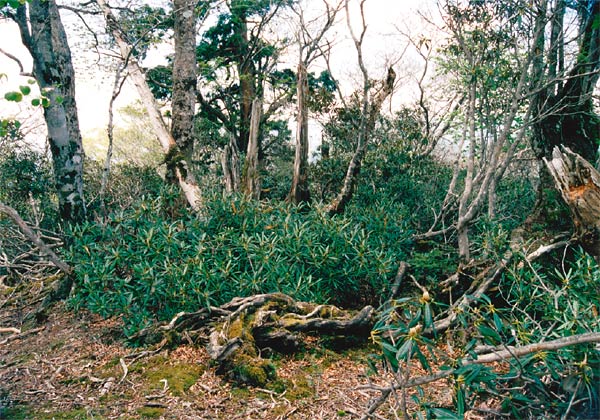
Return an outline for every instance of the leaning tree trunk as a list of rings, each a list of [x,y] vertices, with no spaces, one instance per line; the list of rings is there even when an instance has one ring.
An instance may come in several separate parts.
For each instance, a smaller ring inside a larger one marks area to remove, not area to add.
[[[383,85],[381,89],[375,96],[369,106],[366,106],[366,114],[361,117],[366,119],[364,124],[361,124],[358,135],[358,139],[357,146],[349,164],[341,191],[338,195],[326,208],[326,212],[331,215],[343,213],[354,192],[358,175],[359,175],[363,159],[367,149],[369,139],[375,127],[376,120],[380,113],[384,101],[391,95],[396,75],[392,67],[388,69],[387,79],[383,81]]]
[[[591,254],[598,262],[600,258],[600,173],[586,160],[566,147],[561,148],[555,147],[551,161],[543,158],[546,165],[555,182],[556,187],[560,192],[564,200],[570,208],[578,239],[585,250]]]
[[[189,204],[193,209],[198,210],[202,203],[200,190],[191,173],[188,169],[188,164],[178,147],[176,142],[166,125],[159,110],[154,97],[147,83],[144,73],[132,53],[132,48],[120,27],[106,0],[96,0],[105,18],[108,32],[112,35],[119,49],[121,57],[127,65],[129,75],[137,90],[143,105],[148,113],[154,131],[165,153],[165,161],[168,169],[172,168],[176,179]]]
[[[296,135],[295,156],[293,172],[292,186],[289,195],[289,201],[295,204],[310,201],[310,192],[308,186],[308,151],[309,147],[308,138],[308,105],[307,100],[308,92],[307,69],[304,63],[300,62],[298,66],[297,83],[297,128]]]
[[[44,115],[48,131],[48,140],[52,154],[54,175],[59,203],[59,212],[63,220],[76,222],[85,219],[86,210],[83,192],[83,166],[84,154],[75,99],[75,76],[65,30],[62,24],[57,6],[54,0],[34,0],[28,6],[29,16],[27,20],[26,6],[19,7],[16,18],[23,42],[33,57],[33,71],[42,93],[48,100],[48,105],[44,107]]]

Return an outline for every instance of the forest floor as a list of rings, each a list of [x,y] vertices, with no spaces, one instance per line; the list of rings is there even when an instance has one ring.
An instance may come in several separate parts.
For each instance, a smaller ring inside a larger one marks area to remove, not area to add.
[[[19,334],[0,334],[0,419],[141,419],[145,418],[182,419],[343,419],[361,418],[372,400],[380,396],[379,392],[360,388],[372,384],[386,385],[385,374],[371,375],[366,361],[377,349],[365,343],[354,347],[336,348],[319,338],[306,338],[305,352],[292,355],[278,355],[271,357],[278,377],[263,388],[233,386],[218,374],[203,345],[186,344],[170,349],[137,348],[128,346],[123,337],[119,319],[103,319],[86,311],[72,312],[63,303],[55,304],[35,326],[21,326],[38,301],[30,290],[19,297],[17,291],[0,285],[0,327],[15,327],[24,330]],[[451,404],[451,393],[446,381],[429,384],[425,397],[442,405]],[[393,398],[377,411],[379,418],[397,418],[398,400]]]

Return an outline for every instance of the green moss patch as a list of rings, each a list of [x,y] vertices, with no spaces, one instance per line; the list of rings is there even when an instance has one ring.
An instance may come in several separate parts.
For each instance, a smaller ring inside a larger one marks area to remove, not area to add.
[[[165,410],[164,408],[156,407],[142,407],[138,409],[137,408],[137,413],[143,418],[159,418],[164,414]]]
[[[149,385],[148,390],[162,390],[164,386],[163,380],[166,380],[171,393],[176,396],[182,396],[194,385],[205,370],[205,367],[198,364],[190,363],[184,363],[171,360],[166,356],[161,355],[135,364],[130,368],[130,372],[135,372],[140,373],[145,382]]]

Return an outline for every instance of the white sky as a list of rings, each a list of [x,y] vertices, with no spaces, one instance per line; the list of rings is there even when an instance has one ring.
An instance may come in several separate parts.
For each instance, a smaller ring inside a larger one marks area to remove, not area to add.
[[[397,26],[413,33],[417,33],[423,30],[416,10],[435,9],[435,0],[369,0],[364,7],[368,26],[364,49],[367,64],[371,77],[378,78],[385,76],[387,62],[394,61],[399,57],[405,42],[398,34]],[[76,36],[77,32],[70,31],[69,13],[65,12],[63,16],[66,25],[76,69],[76,89],[80,124],[83,134],[106,128],[108,113],[108,105],[112,89],[112,74],[98,72],[94,63],[96,58]],[[40,110],[36,117],[30,118],[30,114],[36,115],[26,100],[19,104],[9,103],[4,99],[4,92],[17,90],[19,85],[26,84],[29,78],[19,76],[19,69],[16,63],[0,53],[0,73],[7,75],[0,80],[0,114],[3,118],[10,117],[19,118],[26,126],[35,127],[39,136],[44,137]],[[19,58],[25,67],[25,72],[31,72],[31,59],[25,47],[21,44],[17,26],[12,21],[0,21],[0,37],[3,49]],[[352,45],[346,41],[339,44],[334,59],[334,70],[338,79],[349,81],[357,78],[356,53]],[[126,86],[125,90],[115,107],[116,109],[138,99],[132,86]],[[341,12],[341,24],[337,26],[340,33],[346,32],[345,15]],[[321,6],[321,0],[306,0],[308,5]],[[153,59],[160,60],[160,51],[153,55]],[[86,57],[87,64],[82,63],[81,56]],[[397,73],[402,74],[402,69],[397,69]],[[406,95],[409,89],[399,95]]]

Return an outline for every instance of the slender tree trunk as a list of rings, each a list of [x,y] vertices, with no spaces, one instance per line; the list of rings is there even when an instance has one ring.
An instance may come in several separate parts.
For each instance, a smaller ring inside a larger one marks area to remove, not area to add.
[[[377,117],[379,116],[383,102],[393,93],[393,87],[396,75],[392,67],[389,67],[387,78],[383,81],[381,90],[376,94],[371,103],[366,106],[366,114],[361,117],[366,119],[359,130],[358,137],[357,146],[348,166],[342,189],[338,195],[325,209],[330,215],[343,213],[346,207],[353,195],[355,188],[358,175],[359,175],[363,159],[367,149],[369,139],[375,127]]]
[[[70,49],[55,0],[33,0],[28,6],[29,16],[27,20],[27,6],[19,7],[16,20],[19,26],[23,42],[33,57],[34,74],[43,95],[49,99],[49,105],[44,108],[44,115],[48,131],[48,139],[53,161],[53,167],[59,204],[59,212],[63,220],[71,222],[83,221],[86,211],[83,189],[83,172],[84,154],[75,99],[75,78]]]
[[[473,187],[475,166],[476,142],[475,114],[476,96],[477,89],[475,80],[473,80],[469,88],[468,108],[467,112],[468,130],[463,134],[467,136],[469,145],[469,155],[467,161],[466,175],[464,181],[465,185],[459,201],[457,228],[459,255],[464,262],[470,260],[470,249],[468,231],[470,222],[466,217],[469,207]]]
[[[262,115],[262,101],[259,99],[254,99],[252,106],[252,116],[250,126],[250,135],[245,163],[244,164],[243,179],[242,181],[245,195],[259,200],[261,191],[260,162],[259,163],[260,144],[259,140],[260,134],[260,122]]]
[[[232,0],[230,8],[232,14],[233,30],[235,33],[235,49],[240,87],[240,120],[238,144],[238,150],[247,150],[250,140],[251,122],[253,106],[253,102],[256,97],[255,78],[254,62],[250,56],[247,17],[247,0]]]
[[[200,208],[202,202],[200,190],[188,168],[188,164],[178,147],[172,135],[169,131],[163,119],[154,97],[146,81],[144,73],[131,53],[132,48],[128,42],[109,6],[105,0],[96,0],[105,18],[108,32],[112,35],[119,49],[122,58],[126,63],[129,75],[135,86],[142,102],[149,116],[154,131],[165,153],[165,160],[168,170],[171,169],[185,196],[190,206],[196,210]]]
[[[296,204],[310,201],[310,192],[308,186],[308,107],[307,100],[308,92],[307,69],[304,63],[300,62],[298,66],[297,83],[297,121],[295,153],[292,184],[289,196],[289,201]]]

